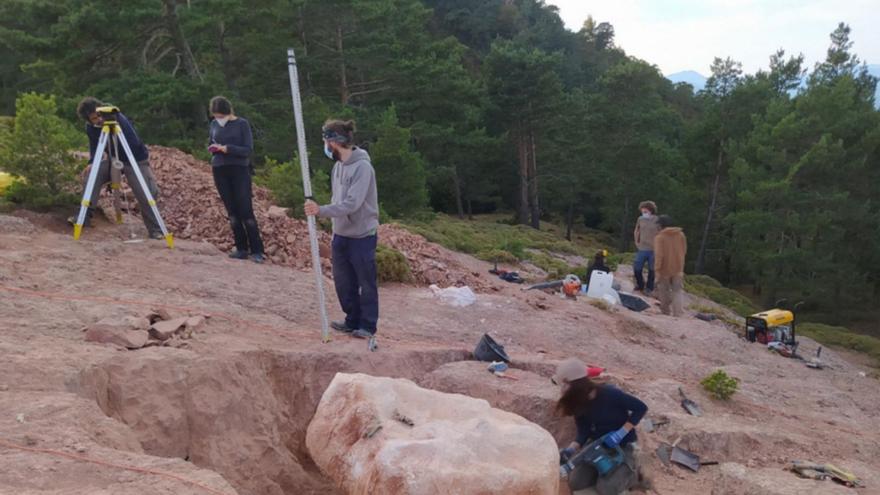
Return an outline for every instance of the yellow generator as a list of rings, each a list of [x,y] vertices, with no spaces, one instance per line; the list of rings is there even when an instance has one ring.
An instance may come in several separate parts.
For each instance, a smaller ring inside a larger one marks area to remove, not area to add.
[[[777,308],[754,314],[746,318],[746,337],[748,341],[769,344],[773,342],[779,342],[791,346],[796,345],[795,333],[796,323],[795,312]],[[798,303],[795,307],[795,310],[799,307],[804,303]],[[778,307],[784,301],[781,301],[777,303]]]

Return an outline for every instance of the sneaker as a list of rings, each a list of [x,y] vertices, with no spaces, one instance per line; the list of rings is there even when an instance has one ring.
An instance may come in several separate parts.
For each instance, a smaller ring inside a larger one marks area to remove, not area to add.
[[[353,331],[352,330],[351,334],[353,337],[361,339],[369,339],[374,337],[374,333],[368,331],[363,329],[357,329]]]
[[[149,233],[149,238],[155,240],[161,240],[165,239],[165,238],[164,234],[160,231],[157,231]]]
[[[234,251],[228,254],[229,258],[242,260],[248,258],[248,253],[243,251],[237,250]]]
[[[253,254],[251,255],[251,259],[254,263],[261,264],[265,261],[265,256],[261,253],[256,253],[258,254]]]
[[[334,321],[330,325],[334,330],[346,333],[352,333],[355,329],[348,326],[344,321],[340,322]]]

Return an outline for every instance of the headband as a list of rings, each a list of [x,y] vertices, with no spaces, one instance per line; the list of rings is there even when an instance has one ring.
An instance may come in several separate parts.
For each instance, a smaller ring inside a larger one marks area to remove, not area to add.
[[[322,135],[324,140],[336,142],[342,144],[347,144],[351,141],[348,136],[342,135],[331,129],[326,129],[322,129]]]

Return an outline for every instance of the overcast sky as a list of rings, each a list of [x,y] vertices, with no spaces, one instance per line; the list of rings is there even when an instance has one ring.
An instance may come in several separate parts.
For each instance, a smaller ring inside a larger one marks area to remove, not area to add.
[[[769,55],[782,47],[790,54],[804,53],[808,67],[823,59],[829,43],[828,35],[841,20],[851,26],[855,52],[868,63],[880,64],[880,0],[557,0],[544,0],[548,4],[559,6],[561,16],[569,29],[578,30],[589,14],[598,22],[607,21],[615,27],[616,43],[629,54],[659,66],[664,75],[684,70],[695,70],[707,76],[714,56],[730,57],[743,63],[744,70],[750,73],[767,66]]]

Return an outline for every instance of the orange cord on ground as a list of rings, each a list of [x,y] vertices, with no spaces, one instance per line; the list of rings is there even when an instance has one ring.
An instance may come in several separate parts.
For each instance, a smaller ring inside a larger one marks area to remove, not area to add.
[[[76,461],[89,463],[112,468],[130,471],[143,474],[153,475],[181,482],[201,489],[209,493],[216,495],[229,495],[228,493],[217,490],[195,481],[190,480],[175,474],[146,468],[142,468],[100,460],[56,450],[27,447],[11,443],[0,439],[0,447],[18,450],[26,452],[35,453],[46,454],[69,459]]]

